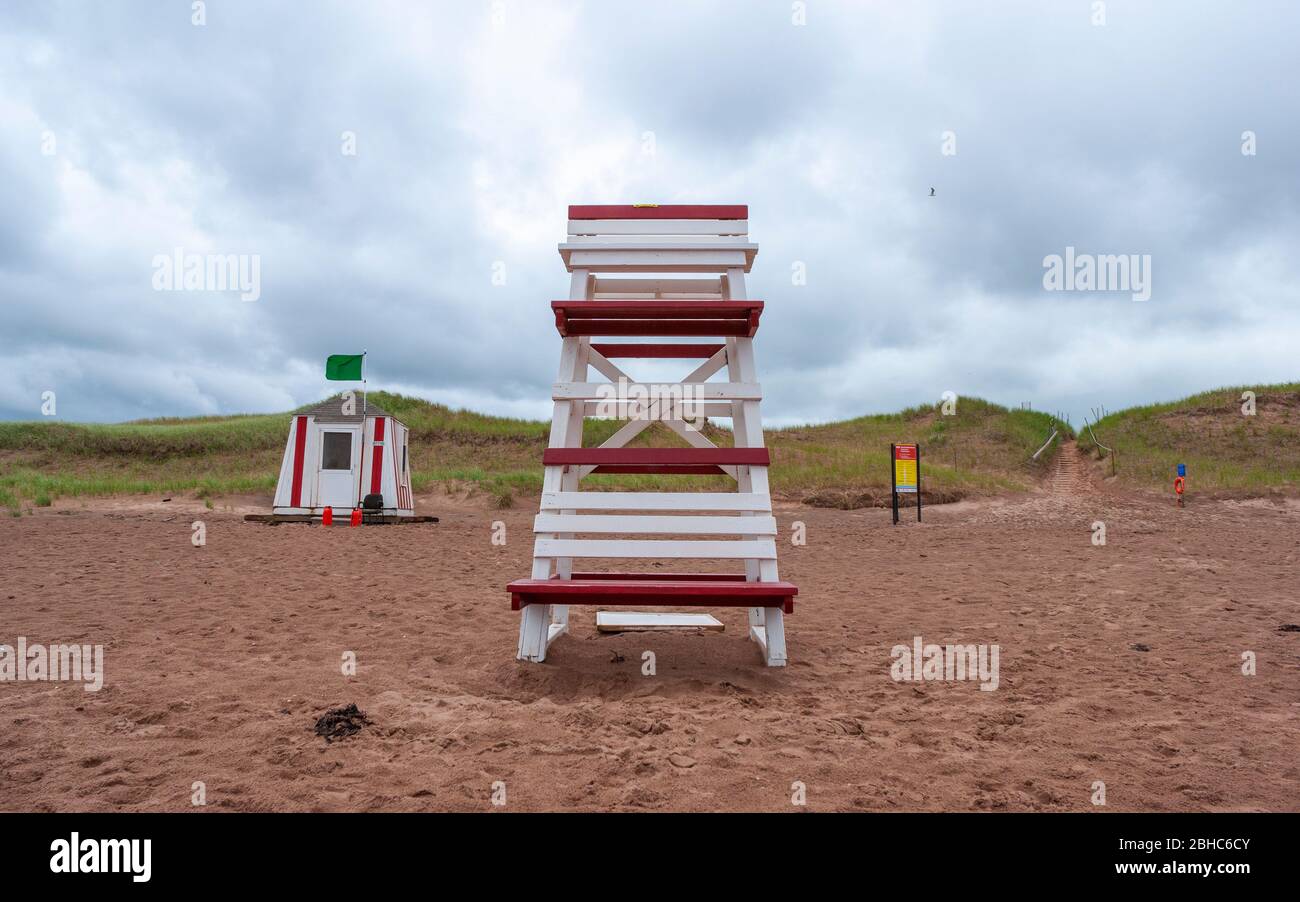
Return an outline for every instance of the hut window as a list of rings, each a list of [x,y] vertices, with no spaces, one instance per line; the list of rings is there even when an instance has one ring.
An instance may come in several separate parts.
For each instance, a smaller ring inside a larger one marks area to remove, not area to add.
[[[323,432],[322,470],[351,470],[352,432]]]

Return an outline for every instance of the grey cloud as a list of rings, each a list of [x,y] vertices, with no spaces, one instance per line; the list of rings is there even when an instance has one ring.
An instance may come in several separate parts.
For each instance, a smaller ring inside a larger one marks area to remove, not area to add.
[[[371,382],[508,415],[544,415],[558,348],[546,302],[568,288],[557,254],[566,202],[747,201],[760,252],[748,292],[769,302],[757,348],[773,423],[848,417],[936,398],[943,389],[1076,412],[1170,397],[1225,382],[1294,378],[1296,247],[1300,232],[1296,66],[1290,46],[1300,11],[1284,5],[1197,3],[1109,4],[1106,27],[1090,26],[1088,4],[809,4],[807,27],[792,27],[788,3],[508,3],[505,26],[491,26],[489,5],[208,4],[208,26],[192,27],[187,6],[49,4],[0,10],[0,278],[0,417],[33,417],[43,388],[58,387],[62,417],[91,419],[284,409],[329,391],[319,374],[325,354],[369,348]],[[1116,295],[1043,292],[1041,259],[1070,245],[1082,253],[1152,254],[1156,292],[1146,305]],[[249,305],[228,294],[151,291],[150,259],[180,245],[190,252],[260,254],[263,297]],[[1258,156],[1241,156],[1240,133],[1257,132]],[[957,156],[939,153],[944,129],[958,133]],[[40,131],[59,137],[55,157],[40,155]],[[342,131],[357,133],[358,156],[340,154]],[[792,262],[807,264],[808,285],[790,284]],[[640,154],[642,131],[655,132],[657,155]],[[491,285],[493,262],[507,263],[507,285]]]

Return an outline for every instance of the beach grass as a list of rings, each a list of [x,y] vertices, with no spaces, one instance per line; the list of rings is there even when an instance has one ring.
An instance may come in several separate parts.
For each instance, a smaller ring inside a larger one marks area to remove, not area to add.
[[[95,496],[191,494],[199,498],[274,492],[293,410],[286,413],[164,418],[115,424],[87,424],[50,421],[0,423],[0,506],[15,510],[60,499]],[[1035,463],[1028,458],[1059,423],[1042,412],[1009,409],[975,398],[962,398],[948,414],[935,404],[843,421],[767,430],[767,442],[773,453],[772,488],[777,495],[841,507],[877,503],[889,487],[889,442],[918,442],[922,448],[923,488],[927,495],[943,500],[1029,488],[1050,463],[1050,453]],[[501,507],[541,489],[543,472],[540,460],[549,436],[549,422],[484,415],[393,393],[372,392],[370,399],[409,426],[413,484],[416,492],[466,487],[489,494]],[[583,483],[592,489],[720,490],[732,484],[727,477],[594,475]],[[685,446],[683,439],[656,423],[635,439],[631,445]],[[584,427],[584,445],[597,446],[623,425],[618,421],[588,420]],[[709,422],[702,433],[720,447],[733,444],[726,425]]]

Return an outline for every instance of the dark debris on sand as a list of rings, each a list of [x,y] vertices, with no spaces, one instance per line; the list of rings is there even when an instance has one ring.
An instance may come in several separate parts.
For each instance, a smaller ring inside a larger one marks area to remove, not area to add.
[[[325,738],[327,743],[358,733],[363,726],[372,724],[365,714],[358,709],[354,702],[349,705],[332,709],[316,721],[314,733]]]

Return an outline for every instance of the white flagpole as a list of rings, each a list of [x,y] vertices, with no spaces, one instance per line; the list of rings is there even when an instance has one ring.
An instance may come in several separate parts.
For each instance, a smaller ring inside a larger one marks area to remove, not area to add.
[[[366,414],[367,408],[366,383],[365,374],[365,363],[367,351],[363,349],[362,375],[363,379],[363,419]]]

